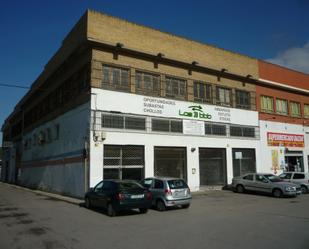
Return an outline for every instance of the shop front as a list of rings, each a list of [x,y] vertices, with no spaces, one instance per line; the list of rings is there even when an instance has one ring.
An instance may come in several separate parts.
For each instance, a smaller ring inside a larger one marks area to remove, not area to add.
[[[275,174],[279,174],[283,172],[289,171],[294,172],[308,172],[308,153],[306,150],[306,145],[304,127],[301,125],[297,125],[278,123],[266,121],[261,121],[262,147],[262,152],[261,157],[265,164],[261,169],[265,172],[270,172]]]

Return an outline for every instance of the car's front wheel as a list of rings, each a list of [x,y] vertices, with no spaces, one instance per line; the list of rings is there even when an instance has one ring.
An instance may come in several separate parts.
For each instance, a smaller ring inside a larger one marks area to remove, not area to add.
[[[116,212],[114,208],[110,202],[107,207],[107,215],[111,217],[112,217],[116,216]]]
[[[91,201],[88,196],[87,198],[86,196],[85,201],[85,206],[88,210],[89,209],[92,207],[91,202]]]
[[[143,214],[148,212],[148,209],[146,208],[141,208],[139,209],[140,213],[142,213]]]
[[[282,197],[283,193],[282,194],[282,190],[278,189],[274,189],[272,193],[274,197],[278,198]]]
[[[308,188],[305,186],[303,185],[302,184],[301,189],[302,194],[306,194],[308,192]]]
[[[243,185],[240,184],[236,186],[236,192],[239,193],[244,193],[245,191],[245,189]]]
[[[186,205],[182,205],[182,208],[186,209],[190,207],[190,204],[184,204]]]
[[[162,200],[158,200],[156,203],[156,207],[158,211],[165,211],[166,209],[166,207],[163,201]]]

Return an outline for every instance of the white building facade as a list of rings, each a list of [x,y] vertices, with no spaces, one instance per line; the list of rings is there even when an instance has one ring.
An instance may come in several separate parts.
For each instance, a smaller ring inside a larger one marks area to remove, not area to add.
[[[91,107],[90,162],[90,186],[94,186],[100,180],[106,178],[131,178],[137,180],[144,177],[157,176],[171,176],[185,178],[192,190],[199,190],[201,186],[212,186],[216,185],[223,186],[231,182],[234,174],[238,175],[242,172],[255,171],[256,165],[260,165],[259,159],[256,155],[260,153],[258,112],[210,105],[199,104],[191,102],[166,99],[92,88]]]

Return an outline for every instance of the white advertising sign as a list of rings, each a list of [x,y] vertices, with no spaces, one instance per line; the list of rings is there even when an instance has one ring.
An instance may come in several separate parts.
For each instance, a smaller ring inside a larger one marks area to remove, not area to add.
[[[254,111],[236,109],[212,105],[208,105],[185,101],[181,101],[145,96],[134,94],[92,88],[92,99],[91,104],[93,109],[104,111],[115,111],[125,113],[172,118],[177,118],[202,121],[228,123],[253,126],[258,126],[258,112]]]
[[[190,120],[183,120],[183,134],[192,135],[204,135],[205,133],[205,125],[204,121]]]
[[[235,159],[242,159],[242,152],[235,152]]]

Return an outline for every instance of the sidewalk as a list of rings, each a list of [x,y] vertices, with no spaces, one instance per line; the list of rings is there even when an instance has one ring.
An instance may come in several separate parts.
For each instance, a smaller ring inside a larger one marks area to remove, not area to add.
[[[18,189],[34,193],[40,195],[45,196],[66,202],[71,204],[78,205],[82,205],[85,201],[82,199],[75,198],[62,195],[54,193],[47,192],[28,188],[17,185],[1,182],[0,181],[0,185],[4,185]],[[205,196],[210,196],[217,193],[221,193],[226,192],[226,190],[222,190],[222,186],[220,187],[206,187],[202,188],[198,191],[191,192],[192,196],[192,197]]]
[[[70,204],[81,205],[84,201],[81,199],[65,196],[58,194],[48,192],[37,190],[32,189],[16,185],[7,183],[0,182],[0,185],[4,185],[18,189],[34,193],[36,194],[45,196],[59,200],[70,203]]]

